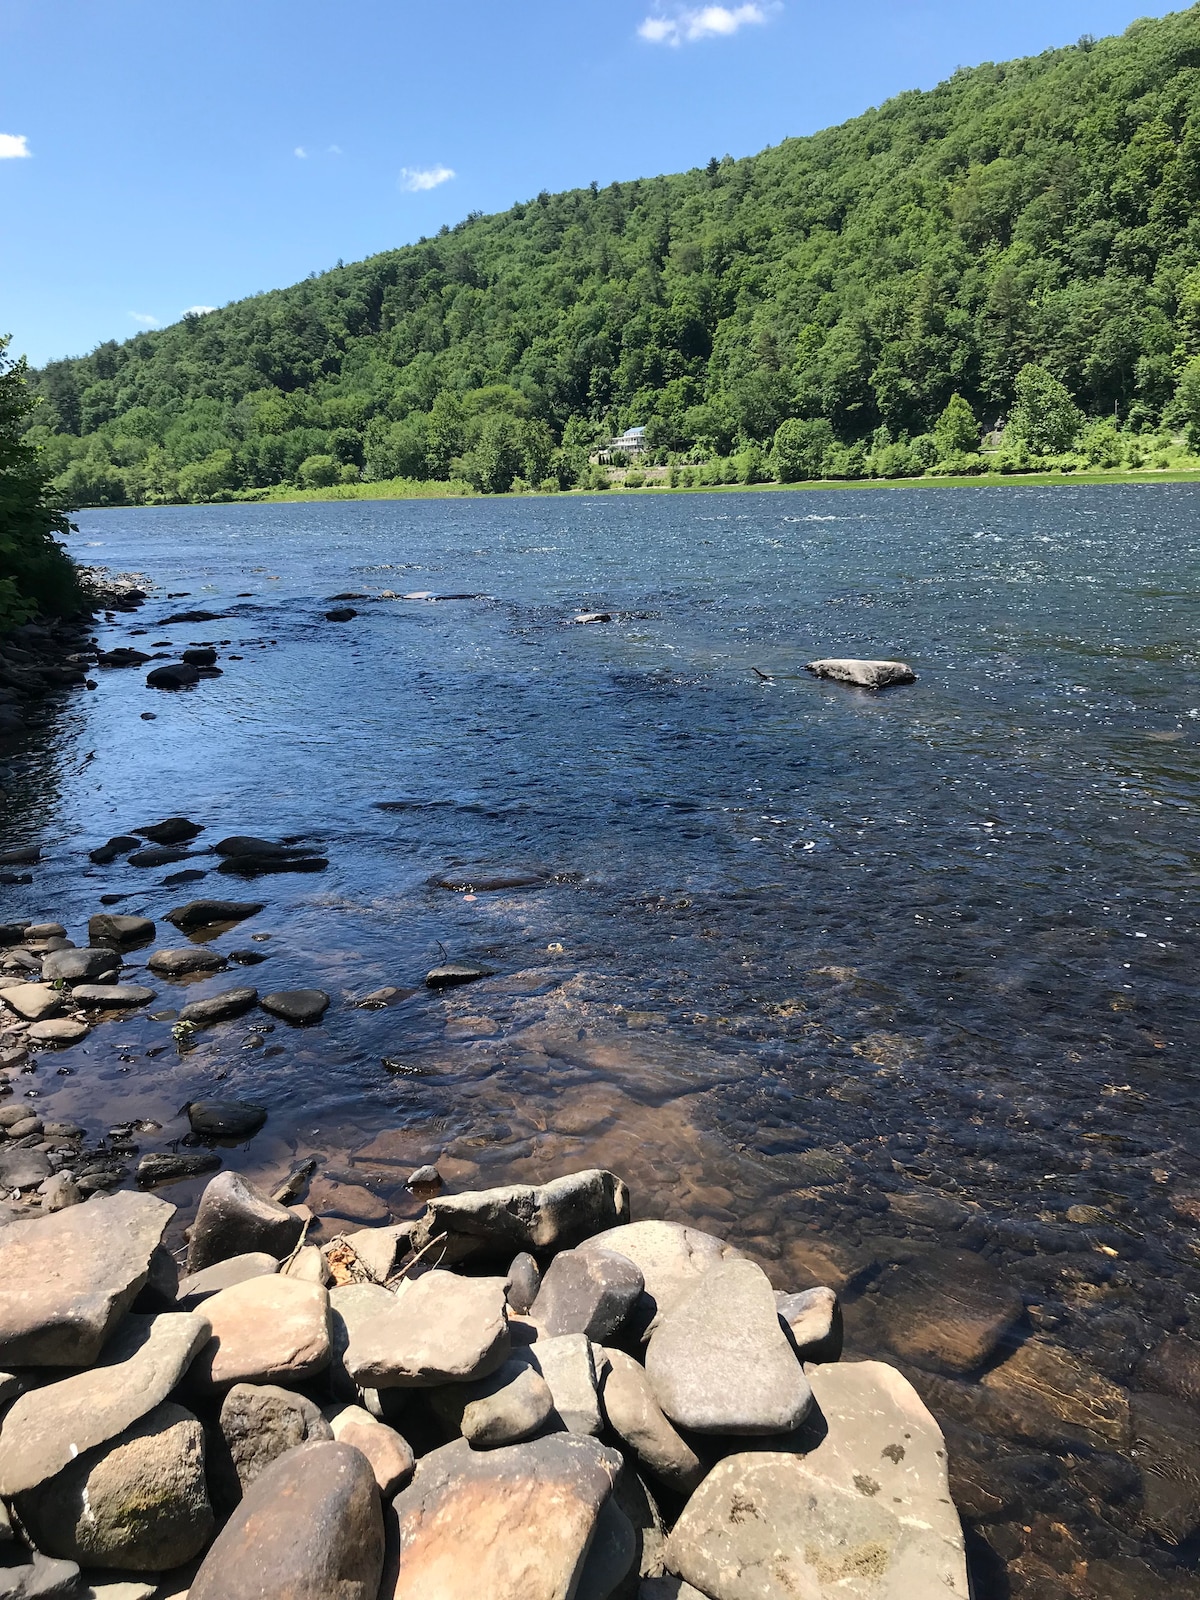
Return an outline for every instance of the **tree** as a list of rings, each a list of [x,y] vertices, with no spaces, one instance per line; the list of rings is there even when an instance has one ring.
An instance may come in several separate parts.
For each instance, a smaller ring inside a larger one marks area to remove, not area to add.
[[[935,424],[934,435],[940,459],[946,459],[954,455],[976,451],[980,442],[980,429],[974,413],[968,401],[956,393],[951,398]]]
[[[1032,363],[1023,367],[1016,379],[1016,401],[1009,418],[1008,433],[1036,454],[1057,454],[1069,449],[1083,425],[1083,414],[1075,404],[1068,390],[1042,366]]]
[[[1176,407],[1186,422],[1189,443],[1193,449],[1200,447],[1200,355],[1187,362],[1181,375],[1176,392]]]
[[[49,472],[37,449],[22,437],[35,406],[27,387],[25,360],[12,361],[7,355],[9,336],[0,336],[0,634],[40,613],[66,615],[80,610],[84,602],[76,570],[55,536],[68,533],[70,525],[54,503],[49,488]]]
[[[792,482],[820,478],[823,472],[825,455],[834,444],[833,428],[826,419],[789,419],[780,424],[776,432],[772,454],[775,472],[781,482]]]

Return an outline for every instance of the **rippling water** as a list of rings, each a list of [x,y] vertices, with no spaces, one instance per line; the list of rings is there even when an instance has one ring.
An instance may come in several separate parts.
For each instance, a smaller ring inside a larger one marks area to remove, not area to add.
[[[898,1358],[947,1425],[982,1596],[1191,1594],[1200,1505],[1200,1352],[1186,1338],[1200,1285],[1197,1042],[1198,491],[1169,485],[181,508],[80,513],[79,557],[148,576],[158,586],[144,611],[103,628],[104,644],[221,641],[223,676],[175,696],[146,690],[142,672],[106,672],[7,763],[2,816],[13,842],[41,842],[48,858],[31,888],[5,891],[14,912],[80,925],[105,892],[152,916],[195,894],[242,893],[204,857],[159,871],[89,867],[84,851],[111,835],[180,811],[222,834],[304,835],[331,858],[323,875],[257,879],[266,911],[217,942],[225,950],[267,932],[259,989],[321,985],[336,997],[323,1027],[258,1035],[233,1022],[179,1056],[164,1020],[110,1023],[33,1074],[43,1109],[98,1129],[137,1116],[164,1123],[143,1150],[180,1136],[179,1105],[217,1087],[270,1105],[268,1129],[230,1162],[262,1175],[316,1152],[330,1209],[365,1219],[413,1211],[400,1184],[413,1163],[436,1156],[454,1183],[537,1178],[597,1160],[628,1177],[640,1211],[695,1220],[744,1244],[784,1287],[831,1279],[845,1290],[851,1345]],[[1108,1423],[1064,1432],[1013,1415],[1007,1365],[1018,1342],[1066,1353]],[[906,658],[920,674],[916,685],[875,696],[811,679],[802,663],[829,654]],[[344,1003],[384,983],[415,987],[445,952],[495,968],[486,982],[371,1013]],[[1012,1332],[971,1368],[954,1327],[981,1325],[1017,1291],[1027,1308]],[[430,881],[542,874],[545,886],[468,894]],[[360,592],[352,622],[325,621],[330,596]],[[218,623],[164,624],[183,607],[221,612]],[[609,624],[571,626],[576,611],[608,610]],[[160,880],[189,868],[208,876],[178,889]],[[382,590],[471,598],[382,600]],[[229,985],[228,976],[190,986],[187,999]]]

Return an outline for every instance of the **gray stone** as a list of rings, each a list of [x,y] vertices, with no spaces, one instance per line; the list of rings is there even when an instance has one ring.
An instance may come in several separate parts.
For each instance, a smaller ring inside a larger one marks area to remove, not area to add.
[[[587,1252],[574,1250],[563,1251],[554,1258],[544,1276],[530,1314],[541,1330],[552,1336],[579,1332],[599,1343],[611,1338],[618,1331],[644,1290],[643,1274],[630,1259],[615,1252],[597,1248]]]
[[[279,1263],[270,1255],[259,1252],[232,1257],[205,1269],[180,1279],[178,1286],[178,1299],[181,1309],[191,1309],[212,1295],[232,1286],[256,1277],[272,1275],[278,1271]]]
[[[642,1578],[637,1594],[638,1600],[712,1600],[684,1580],[674,1576]]]
[[[0,1591],[3,1600],[69,1600],[78,1600],[80,1579],[79,1567],[76,1563],[54,1559],[33,1551],[28,1562],[0,1569],[4,1587]]]
[[[75,1018],[49,1018],[30,1025],[26,1037],[29,1042],[52,1047],[65,1047],[78,1043],[88,1035],[89,1028],[87,1023]]]
[[[577,1588],[599,1519],[623,1464],[619,1454],[586,1437],[559,1434],[492,1451],[474,1452],[464,1439],[432,1452],[418,1462],[413,1481],[393,1503],[399,1526],[399,1563],[393,1587],[385,1586],[380,1600],[480,1600],[482,1575],[486,1575],[486,1600],[570,1600]]]
[[[179,1011],[179,1020],[198,1026],[207,1026],[242,1015],[254,1007],[258,1000],[257,990],[249,987],[235,987],[186,1005]]]
[[[167,663],[151,670],[146,677],[146,685],[151,688],[173,691],[193,686],[199,682],[199,670],[188,663]]]
[[[303,1224],[296,1215],[257,1191],[238,1174],[223,1171],[211,1180],[203,1192],[189,1238],[187,1269],[190,1274],[233,1256],[262,1251],[280,1260],[293,1249],[301,1235]]]
[[[255,915],[264,909],[263,903],[208,899],[198,899],[169,911],[165,919],[184,932],[190,932],[198,928],[238,922]]]
[[[706,1468],[691,1446],[681,1437],[659,1406],[644,1370],[635,1359],[621,1350],[607,1347],[608,1369],[603,1378],[601,1392],[603,1408],[609,1424],[649,1471],[670,1488],[689,1495],[703,1478]]]
[[[541,1273],[535,1258],[527,1252],[520,1252],[511,1262],[506,1280],[506,1296],[511,1310],[519,1315],[526,1315],[534,1303],[541,1285]]]
[[[777,1313],[787,1326],[794,1347],[802,1361],[829,1362],[840,1359],[843,1342],[843,1320],[837,1293],[832,1288],[819,1287],[798,1293],[775,1293]]]
[[[140,1186],[148,1188],[201,1176],[220,1169],[221,1157],[213,1151],[186,1153],[156,1152],[148,1153],[140,1159],[137,1171],[137,1180]]]
[[[191,1130],[201,1136],[219,1138],[246,1138],[259,1131],[267,1119],[267,1108],[246,1102],[233,1100],[192,1101],[187,1108]]]
[[[156,1572],[181,1565],[199,1554],[213,1533],[214,1520],[206,1485],[203,1429],[195,1417],[175,1404],[160,1404],[109,1443],[84,1452],[50,1480],[16,1498],[20,1517],[44,1552],[82,1564],[138,1572]]]
[[[112,981],[119,973],[121,962],[119,955],[107,947],[56,950],[45,956],[42,965],[42,979],[48,983],[64,982],[69,985],[85,982]]]
[[[194,973],[220,970],[226,965],[226,958],[218,952],[203,946],[193,946],[166,949],[153,952],[148,960],[149,970],[164,976],[176,978]]]
[[[446,1271],[434,1271],[402,1282],[393,1297],[393,1302],[352,1332],[345,1360],[346,1369],[360,1388],[428,1387],[486,1376],[503,1364],[511,1347],[502,1279],[467,1279]]]
[[[175,1209],[154,1196],[122,1193],[46,1216],[14,1222],[0,1229],[0,1366],[82,1366],[95,1361],[108,1335],[148,1279],[151,1258]]]
[[[442,1181],[436,1165],[426,1164],[415,1170],[406,1181],[406,1187],[412,1189],[431,1188],[440,1187]]]
[[[790,1432],[803,1420],[812,1404],[812,1392],[789,1341],[781,1328],[770,1283],[760,1268],[750,1261],[729,1261],[711,1269],[694,1291],[659,1321],[646,1350],[646,1374],[662,1410],[676,1425],[702,1433],[765,1435]]]
[[[388,1500],[410,1480],[414,1466],[414,1453],[406,1440],[392,1428],[381,1422],[359,1405],[348,1405],[328,1410],[326,1416],[335,1439],[354,1446],[367,1457],[382,1496]]]
[[[57,1172],[38,1186],[38,1192],[42,1199],[42,1210],[48,1214],[54,1213],[73,1205],[82,1203],[83,1195],[68,1172]]]
[[[607,1249],[628,1257],[644,1275],[644,1295],[632,1315],[632,1325],[645,1333],[651,1332],[658,1318],[673,1308],[695,1288],[701,1277],[715,1265],[742,1256],[740,1251],[715,1236],[681,1224],[647,1220],[600,1233],[580,1244],[580,1250]]]
[[[110,1441],[162,1402],[177,1384],[209,1336],[209,1323],[196,1313],[164,1313],[153,1317],[130,1315],[106,1346],[101,1362],[90,1369],[30,1391],[18,1398],[0,1423],[0,1494],[11,1495],[36,1487],[86,1451]]]
[[[366,1456],[346,1443],[331,1441],[303,1445],[279,1458],[256,1479],[210,1550],[190,1587],[190,1600],[377,1600],[384,1566],[385,1533],[378,1489]]]
[[[544,1378],[553,1396],[555,1413],[565,1429],[573,1433],[597,1435],[603,1430],[598,1393],[597,1349],[583,1334],[539,1338],[535,1344],[518,1348],[513,1353],[513,1359],[530,1366]]]
[[[476,1383],[449,1386],[437,1394],[434,1407],[443,1418],[455,1425],[475,1448],[491,1448],[517,1443],[532,1437],[543,1429],[554,1413],[554,1400],[548,1385],[539,1373],[525,1361],[509,1360],[491,1377]]]
[[[4,989],[0,995],[5,1005],[27,1021],[38,1021],[58,1014],[63,1008],[65,996],[49,983],[22,983]]]
[[[514,1252],[556,1250],[572,1246],[601,1229],[608,1229],[629,1220],[629,1195],[625,1184],[612,1173],[593,1168],[540,1186],[517,1185],[431,1199],[413,1234],[413,1248],[419,1250],[436,1238],[445,1238],[447,1264],[480,1256],[510,1259]]]
[[[124,948],[142,944],[152,939],[155,933],[155,923],[150,919],[139,916],[104,913],[92,915],[88,923],[89,943],[93,946],[111,945],[117,948]]]
[[[265,995],[261,1002],[263,1009],[296,1026],[310,1024],[320,1019],[330,1004],[330,996],[323,991],[314,989],[279,991]]]
[[[193,1363],[192,1379],[202,1391],[218,1389],[237,1383],[299,1382],[326,1370],[332,1354],[329,1298],[324,1286],[277,1274],[257,1276],[220,1291],[203,1302],[200,1313],[211,1323],[212,1335]]]
[[[160,822],[133,830],[135,834],[156,844],[163,845],[174,845],[190,842],[204,830],[202,826],[183,816],[172,816]]]
[[[917,1596],[969,1596],[961,1526],[950,1497],[941,1432],[904,1377],[879,1362],[816,1367],[811,1374],[827,1430],[807,1454],[768,1452],[734,1455],[721,1462],[694,1493],[667,1542],[667,1566],[714,1600],[792,1600],[799,1594],[823,1600],[854,1594],[877,1600],[913,1600]]]
[[[916,674],[907,663],[883,660],[866,660],[847,658],[828,658],[807,663],[805,669],[819,677],[873,690],[893,685],[909,684],[916,681]]]
[[[353,1283],[334,1287],[329,1291],[332,1355],[330,1382],[333,1393],[344,1400],[355,1400],[359,1389],[345,1368],[345,1357],[351,1340],[380,1313],[395,1307],[395,1298],[391,1291],[375,1283]]]
[[[580,1577],[574,1600],[619,1600],[619,1593],[632,1594],[631,1588],[625,1586],[632,1575],[635,1582],[638,1542],[632,1523],[619,1504],[615,1493],[601,1510]]]
[[[53,1170],[47,1153],[35,1149],[0,1150],[0,1190],[23,1190],[37,1187],[51,1175]],[[0,1284],[0,1349],[3,1349],[3,1335],[5,1324],[5,1288]]]
[[[277,1386],[240,1383],[233,1386],[222,1403],[219,1424],[240,1493],[244,1492],[275,1459],[304,1443],[334,1438],[332,1430],[316,1404],[303,1396]]]
[[[409,1253],[413,1222],[406,1222],[383,1227],[362,1229],[341,1237],[355,1252],[358,1263],[375,1282],[383,1284],[394,1274],[403,1258]]]
[[[447,988],[461,985],[494,975],[494,970],[472,962],[447,962],[428,971],[425,982],[429,988]]]
[[[71,997],[73,1004],[81,1006],[111,1009],[131,1009],[147,1004],[155,998],[155,991],[141,985],[113,984],[80,984],[73,989]]]

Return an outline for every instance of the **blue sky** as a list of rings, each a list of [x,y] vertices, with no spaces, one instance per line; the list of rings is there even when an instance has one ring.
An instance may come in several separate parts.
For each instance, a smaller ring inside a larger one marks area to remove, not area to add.
[[[726,153],[739,156],[842,120],[906,88],[931,86],[961,65],[1005,58],[1122,30],[1136,17],[1171,9],[1106,0],[858,0],[728,0],[724,5],[674,4],[667,0],[528,0],[518,6],[483,0],[0,0],[0,328],[36,363],[177,319],[188,307],[215,306],[429,234],[473,210],[494,211],[546,190],[685,169]]]

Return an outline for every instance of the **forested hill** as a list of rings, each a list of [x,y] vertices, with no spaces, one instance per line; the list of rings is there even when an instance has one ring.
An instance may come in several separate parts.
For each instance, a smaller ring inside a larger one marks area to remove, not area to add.
[[[1200,343],[1200,7],[1025,60],[961,70],[931,92],[909,92],[843,125],[736,162],[727,158],[683,174],[549,195],[491,217],[473,216],[437,237],[44,368],[30,379],[43,401],[34,433],[75,503],[205,498],[272,484],[367,477],[466,478],[483,488],[507,488],[513,476],[572,484],[597,438],[642,423],[660,459],[722,455],[757,444],[766,453],[785,418],[824,419],[825,463],[927,435],[957,393],[988,428],[1011,409],[1018,373],[1034,362],[1063,383],[1085,414],[1136,433],[1189,420],[1180,382]]]

